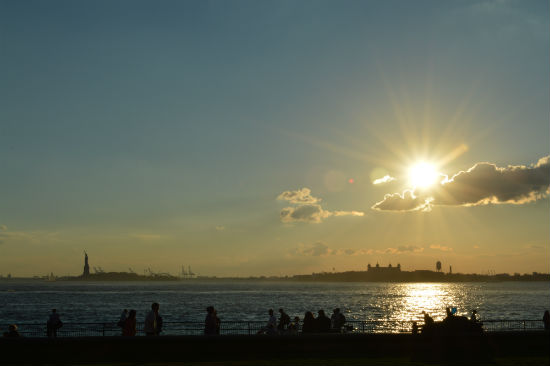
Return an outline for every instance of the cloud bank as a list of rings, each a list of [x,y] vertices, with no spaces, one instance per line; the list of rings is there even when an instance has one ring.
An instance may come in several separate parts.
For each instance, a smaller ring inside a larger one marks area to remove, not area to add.
[[[308,188],[303,188],[295,191],[286,191],[280,194],[276,199],[287,201],[295,205],[283,208],[280,213],[280,218],[282,222],[289,223],[295,222],[320,223],[325,219],[332,216],[364,216],[364,212],[356,211],[331,211],[323,209],[319,203],[322,199],[311,196],[311,190]]]
[[[391,247],[383,249],[355,249],[347,248],[333,249],[323,242],[318,242],[311,244],[299,244],[298,247],[291,252],[292,255],[317,257],[336,256],[354,256],[380,254],[389,254],[393,255],[400,254],[404,254],[423,253],[425,248],[414,245],[403,245],[395,248]],[[444,251],[452,251],[452,248],[450,248],[438,245],[433,245],[429,248]]]
[[[491,204],[523,204],[531,202],[547,197],[550,191],[550,155],[538,160],[536,164],[528,166],[522,165],[518,166],[498,167],[494,164],[485,162],[477,163],[466,171],[461,171],[450,178],[446,177],[441,183],[428,190],[406,190],[402,193],[386,194],[383,200],[372,206],[373,210],[388,211],[429,211],[434,205],[461,206],[475,206]]]

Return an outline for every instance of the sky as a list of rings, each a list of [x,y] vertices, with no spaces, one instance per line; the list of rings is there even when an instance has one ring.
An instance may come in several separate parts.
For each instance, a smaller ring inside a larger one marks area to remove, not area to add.
[[[550,272],[549,240],[550,128],[550,40],[549,3],[541,0],[417,1],[393,0],[345,1],[58,1],[0,0],[0,275],[78,275],[83,271],[83,252],[88,251],[91,267],[102,267],[105,271],[168,272],[176,275],[184,264],[201,276],[277,276],[366,269],[367,264],[400,264],[403,270],[433,269],[440,260],[445,271],[468,273],[513,273]]]

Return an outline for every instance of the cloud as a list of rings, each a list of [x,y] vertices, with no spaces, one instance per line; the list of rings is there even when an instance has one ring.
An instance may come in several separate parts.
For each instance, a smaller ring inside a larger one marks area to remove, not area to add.
[[[434,199],[418,197],[414,195],[414,191],[410,190],[406,190],[401,194],[397,193],[391,194],[386,194],[383,200],[375,204],[372,209],[384,211],[384,210],[395,211],[430,211],[431,207],[430,202]]]
[[[315,204],[321,201],[322,199],[311,196],[311,190],[308,188],[304,188],[294,191],[286,191],[280,194],[277,198],[279,200],[285,200],[291,203],[296,204]]]
[[[453,251],[453,248],[448,247],[446,246],[442,246],[438,244],[434,244],[436,245],[430,245],[430,248],[433,249],[447,252],[449,251]]]
[[[424,248],[412,245],[407,245],[409,246],[400,246],[396,248],[388,248],[384,250],[380,251],[376,251],[379,253],[384,254],[401,254],[410,252],[411,253],[419,253],[424,251]]]
[[[386,194],[382,200],[371,207],[376,210],[403,211],[429,211],[433,205],[462,206],[475,206],[491,204],[523,204],[531,202],[547,197],[550,191],[550,155],[542,158],[535,164],[528,166],[518,166],[498,167],[494,164],[485,162],[477,163],[466,171],[461,171],[450,178],[446,177],[441,183],[428,190],[423,191],[407,190],[402,193]]]
[[[302,245],[297,249],[297,253],[301,255],[309,256],[313,256],[317,257],[322,256],[326,256],[331,254],[334,252],[327,245],[321,242],[319,242],[309,245]]]
[[[387,183],[395,180],[397,179],[388,175],[385,175],[384,177],[376,179],[372,182],[375,186],[376,185]]]
[[[320,223],[325,219],[332,216],[364,216],[364,212],[356,211],[331,211],[323,209],[319,203],[322,199],[311,196],[311,191],[307,188],[303,188],[296,191],[286,191],[278,196],[278,200],[285,200],[297,205],[283,208],[280,213],[280,218],[282,222],[289,223],[295,222]]]
[[[309,245],[301,244],[293,252],[293,254],[297,254],[301,256],[305,256],[322,257],[332,255],[339,256],[343,255],[352,256],[364,255],[373,253],[373,249],[331,249],[329,246],[322,242],[317,242]]]

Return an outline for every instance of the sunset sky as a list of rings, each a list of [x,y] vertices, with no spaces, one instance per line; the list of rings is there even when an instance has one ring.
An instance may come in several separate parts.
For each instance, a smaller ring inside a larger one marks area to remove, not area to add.
[[[86,249],[92,265],[108,271],[144,270],[177,273],[184,264],[203,276],[287,275],[365,269],[368,264],[401,264],[403,270],[433,269],[439,259],[445,271],[468,273],[550,272],[550,215],[548,195],[550,180],[550,30],[548,1],[405,1],[71,1],[0,1],[0,275],[80,275]]]

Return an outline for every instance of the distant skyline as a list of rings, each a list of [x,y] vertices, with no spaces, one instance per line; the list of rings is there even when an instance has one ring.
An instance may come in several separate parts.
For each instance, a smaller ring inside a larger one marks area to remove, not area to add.
[[[401,264],[403,270],[433,269],[437,260],[461,273],[511,273],[550,272],[550,69],[550,11],[548,1],[481,0],[477,1],[167,1],[0,1],[0,169],[0,274],[20,276],[81,274],[85,249],[90,256],[90,264],[111,271],[144,270],[179,272],[182,265],[190,265],[197,274],[213,276],[295,275],[326,271],[364,270],[368,264]]]

